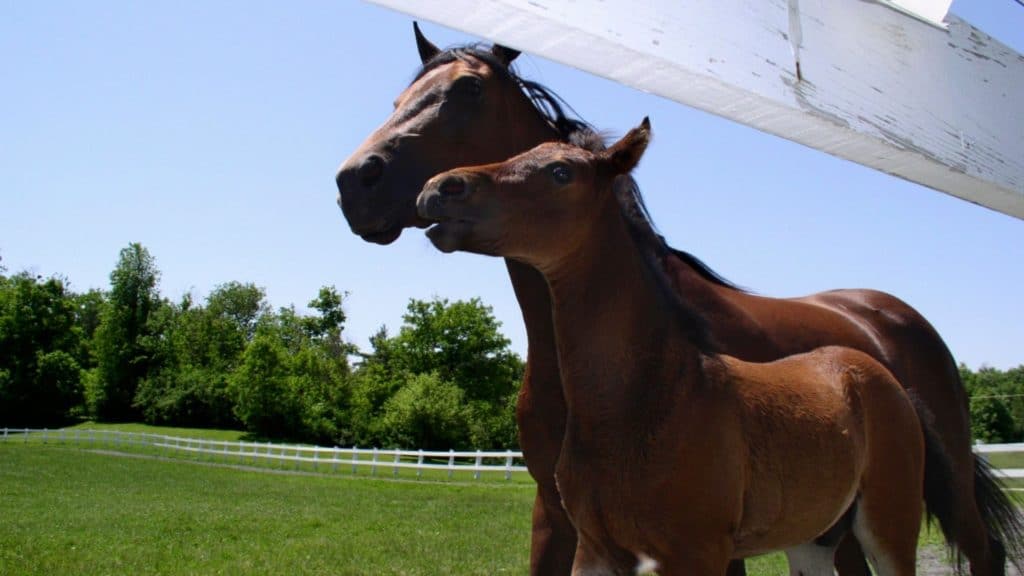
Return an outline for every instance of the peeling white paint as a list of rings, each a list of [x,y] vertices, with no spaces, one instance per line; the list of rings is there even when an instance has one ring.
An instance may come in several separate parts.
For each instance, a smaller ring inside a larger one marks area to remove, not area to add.
[[[1017,113],[1024,90],[1024,58],[952,14],[946,17],[948,30],[940,29],[872,1],[822,0],[799,2],[788,0],[607,0],[599,4],[551,0],[448,0],[439,3],[416,0],[375,0],[380,4],[481,36],[630,85],[1015,216],[1024,219],[1024,115]],[[796,7],[799,36],[794,39],[791,8]],[[794,49],[799,56],[801,76],[798,82]]]

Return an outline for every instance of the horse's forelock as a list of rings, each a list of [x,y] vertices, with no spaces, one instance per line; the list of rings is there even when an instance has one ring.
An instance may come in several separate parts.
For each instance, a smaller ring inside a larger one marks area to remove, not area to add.
[[[516,71],[513,64],[508,66],[492,53],[489,48],[479,42],[465,45],[448,48],[438,53],[420,68],[412,82],[417,81],[432,70],[459,60],[465,61],[470,57],[486,63],[494,71],[519,87],[531,102],[539,115],[558,133],[561,140],[595,152],[605,148],[605,138],[588,123],[580,118],[570,105],[549,88],[537,82],[522,78]],[[567,108],[574,116],[566,113]]]

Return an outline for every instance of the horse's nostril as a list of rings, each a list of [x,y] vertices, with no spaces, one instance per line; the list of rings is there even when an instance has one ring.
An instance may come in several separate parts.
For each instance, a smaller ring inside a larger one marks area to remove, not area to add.
[[[464,195],[466,190],[466,186],[464,181],[457,177],[449,177],[440,184],[438,190],[442,196],[451,197],[456,197]]]
[[[358,169],[358,174],[362,187],[370,187],[379,181],[383,173],[384,167],[384,161],[378,156],[370,155]]]

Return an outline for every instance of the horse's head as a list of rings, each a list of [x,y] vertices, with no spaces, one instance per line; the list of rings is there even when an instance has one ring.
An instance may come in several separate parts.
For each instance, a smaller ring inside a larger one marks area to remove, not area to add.
[[[368,241],[384,244],[394,241],[405,227],[427,225],[416,214],[415,199],[426,180],[436,173],[459,166],[499,161],[530,148],[540,142],[558,138],[550,118],[538,113],[530,85],[516,76],[508,67],[519,52],[497,45],[487,49],[475,46],[440,50],[426,39],[414,24],[417,43],[423,67],[414,81],[395,100],[393,113],[343,164],[337,173],[338,201],[353,232]]]
[[[618,199],[620,185],[639,161],[649,141],[650,125],[646,117],[642,124],[628,133],[617,143],[606,149],[594,151],[564,143],[546,143],[502,163],[455,169],[432,177],[416,200],[420,218],[438,222],[426,232],[434,245],[445,253],[459,250],[518,259],[543,270],[550,264],[571,256],[581,240],[587,236],[603,210],[624,210]]]

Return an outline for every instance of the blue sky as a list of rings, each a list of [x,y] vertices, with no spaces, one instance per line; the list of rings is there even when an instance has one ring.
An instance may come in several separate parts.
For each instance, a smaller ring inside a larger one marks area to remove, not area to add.
[[[188,290],[203,298],[215,285],[234,280],[260,284],[274,306],[304,306],[325,283],[349,292],[347,338],[363,347],[380,324],[396,331],[409,298],[480,298],[492,307],[517,352],[525,354],[525,332],[503,265],[498,259],[436,253],[420,230],[409,230],[392,246],[369,245],[350,234],[335,201],[335,169],[391,111],[391,102],[411,79],[418,63],[409,16],[350,0],[275,2],[77,2],[0,0],[0,255],[7,270],[66,275],[75,290],[106,286],[120,248],[140,241],[157,258],[163,295],[176,300]],[[937,327],[960,362],[1004,368],[1024,364],[1024,222],[527,54],[518,60],[520,74],[551,86],[588,121],[619,136],[649,114],[656,139],[636,174],[660,229],[675,246],[693,252],[729,279],[769,296],[795,296],[838,287],[868,287],[893,292],[917,308]],[[1024,9],[1011,0],[954,1],[953,12],[1024,53]],[[477,39],[426,22],[423,30],[440,46]]]

